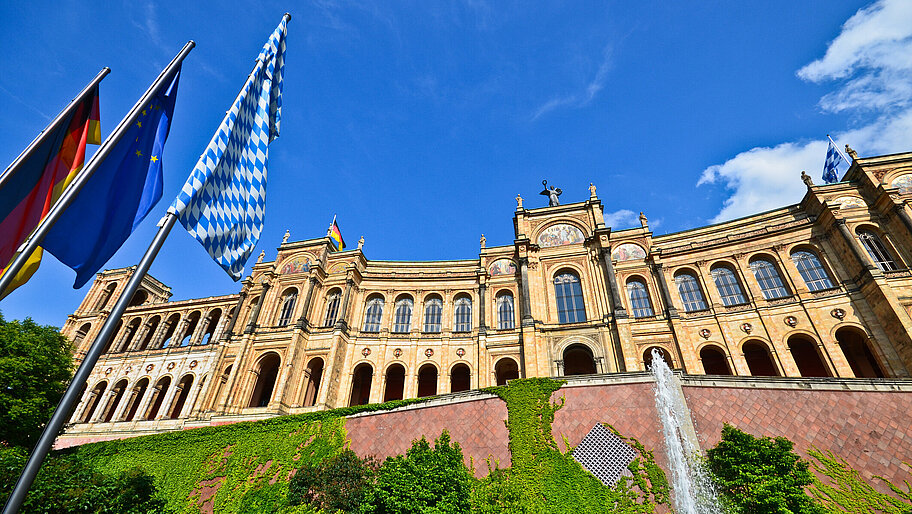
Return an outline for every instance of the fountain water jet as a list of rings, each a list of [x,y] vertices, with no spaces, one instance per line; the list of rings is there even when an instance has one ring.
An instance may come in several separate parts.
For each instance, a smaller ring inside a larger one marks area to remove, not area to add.
[[[656,408],[661,422],[672,479],[672,485],[675,511],[680,514],[723,514],[712,479],[703,464],[701,454],[692,427],[692,422],[687,411],[683,394],[675,376],[659,352],[653,348],[650,370],[655,380],[655,390]]]

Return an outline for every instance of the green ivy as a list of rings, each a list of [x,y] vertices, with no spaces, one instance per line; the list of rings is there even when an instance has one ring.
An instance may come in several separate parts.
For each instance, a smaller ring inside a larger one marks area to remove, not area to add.
[[[809,491],[830,513],[859,513],[907,514],[912,512],[912,487],[909,482],[905,480],[905,488],[898,487],[881,476],[874,477],[883,482],[892,491],[893,495],[880,492],[862,478],[858,471],[850,467],[846,461],[829,451],[824,452],[812,447],[807,453],[815,460],[811,462],[817,474],[829,478],[827,484],[815,476]],[[912,465],[906,464],[912,473]]]

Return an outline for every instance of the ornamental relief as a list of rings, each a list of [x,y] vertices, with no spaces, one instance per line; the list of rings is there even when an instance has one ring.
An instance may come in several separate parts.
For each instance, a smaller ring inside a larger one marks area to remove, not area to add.
[[[538,244],[542,247],[552,247],[583,243],[585,238],[581,230],[573,225],[563,223],[559,223],[546,228],[538,237]]]
[[[893,187],[898,188],[900,194],[912,194],[912,173],[907,173],[898,176],[892,180],[890,186]]]
[[[860,198],[853,196],[844,196],[837,198],[833,202],[838,205],[836,206],[840,209],[862,208],[867,207],[864,201]]]
[[[308,272],[313,261],[311,256],[307,254],[303,254],[289,259],[284,262],[280,270],[280,274],[292,274]]]

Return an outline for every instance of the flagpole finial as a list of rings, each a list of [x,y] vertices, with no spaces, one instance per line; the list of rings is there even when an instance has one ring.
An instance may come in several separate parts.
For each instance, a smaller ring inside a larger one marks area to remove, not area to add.
[[[290,21],[292,17],[291,13],[285,12],[283,16],[283,19],[284,17],[286,21]]]
[[[851,157],[853,161],[858,159],[858,155],[857,157],[857,152],[853,149],[847,144],[845,146],[846,153]]]

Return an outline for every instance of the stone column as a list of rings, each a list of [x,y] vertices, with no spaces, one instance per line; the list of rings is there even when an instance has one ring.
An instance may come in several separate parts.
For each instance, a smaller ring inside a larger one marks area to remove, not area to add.
[[[234,311],[233,317],[230,310],[228,314],[231,318],[228,323],[228,325],[223,332],[221,336],[221,339],[226,341],[230,339],[238,318],[240,317],[243,304],[247,296],[247,291],[243,288],[239,294],[239,298]]]
[[[655,263],[650,266],[661,291],[666,308],[666,312],[669,318],[678,318],[679,316],[673,302],[664,272],[664,265],[659,263]]]
[[[308,319],[308,315],[314,290],[318,281],[315,276],[311,276],[309,280],[309,286],[305,298],[302,313],[296,324],[296,328],[299,328],[303,330],[308,330],[310,325]]]
[[[609,248],[601,248],[601,259],[606,277],[606,284],[609,290],[613,305],[614,317],[623,319],[628,317],[626,310],[623,306],[622,300],[620,296],[620,291],[617,282],[616,274],[614,270]]]
[[[266,298],[266,295],[270,286],[268,282],[262,282],[262,290],[257,303],[253,308],[250,320],[245,329],[245,334],[250,334],[254,333],[257,327],[257,323],[261,308]]]
[[[487,327],[486,326],[486,284],[482,282],[479,286],[479,326],[478,331],[479,335],[485,335]]]
[[[342,304],[340,308],[340,313],[337,321],[335,325],[335,328],[343,330],[347,330],[348,326],[347,318],[350,299],[351,289],[354,284],[354,280],[350,278],[346,279],[345,291],[344,289]]]
[[[873,272],[878,269],[876,267],[867,256],[865,251],[861,246],[857,239],[853,236],[844,219],[837,219],[836,224],[843,237],[861,266],[870,272]]]
[[[528,274],[528,257],[520,257],[522,296],[521,300],[522,306],[522,311],[521,326],[526,326],[533,325],[534,323],[531,312],[531,303]]]
[[[125,387],[124,393],[112,417],[112,422],[117,422],[121,421],[125,415],[125,411],[135,398],[136,394],[135,385],[131,388],[129,383],[126,389]]]
[[[99,405],[100,408],[96,408],[94,415],[94,419],[89,421],[98,423],[103,421],[107,414],[113,406],[112,403],[115,399],[117,395],[116,389],[112,388],[99,400],[99,404],[103,403],[103,405]]]
[[[894,205],[894,211],[898,216],[905,227],[912,237],[912,215],[910,215],[904,204],[901,203]]]
[[[145,323],[141,324],[139,329],[129,347],[124,350],[130,352],[138,350],[139,346],[151,327],[151,319],[148,319]]]

